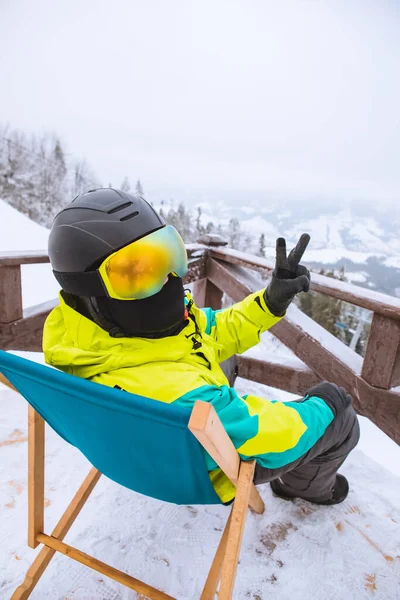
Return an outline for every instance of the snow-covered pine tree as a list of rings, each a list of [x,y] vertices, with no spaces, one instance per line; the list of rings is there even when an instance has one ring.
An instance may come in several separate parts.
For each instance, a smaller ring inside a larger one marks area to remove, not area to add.
[[[47,134],[30,136],[17,130],[12,130],[8,127],[0,127],[0,197],[18,210],[37,222],[44,225],[49,225],[56,213],[75,196],[91,188],[98,187],[96,179],[83,160],[76,162],[68,163],[64,149],[60,140],[57,136]]]
[[[351,345],[355,333],[361,321],[361,331],[359,336],[355,345],[355,351],[359,354],[364,355],[370,328],[370,312],[342,301],[320,293],[311,291],[305,294],[299,294],[297,302],[302,311],[347,345]],[[343,265],[339,272],[320,270],[320,274],[337,279],[342,281],[346,281],[345,270]]]
[[[215,229],[214,224],[210,221],[209,221],[206,226],[205,231],[206,234],[212,233]]]
[[[263,257],[265,257],[265,250],[266,246],[265,241],[265,235],[263,232],[260,236],[259,241],[258,256]]]
[[[121,191],[127,192],[127,193],[131,192],[131,185],[128,177],[126,176],[125,176],[122,182],[120,187]]]
[[[38,184],[37,191],[39,196],[37,205],[41,222],[49,227],[54,216],[63,206],[66,200],[67,184],[66,179],[67,171],[64,152],[59,139],[52,137],[44,137],[40,140],[39,147],[39,156],[42,158],[38,165]]]
[[[136,193],[140,196],[144,196],[144,192],[140,179],[138,179],[136,184],[135,189]]]
[[[84,159],[82,159],[74,162],[69,174],[69,198],[71,199],[89,190],[101,186],[96,180],[95,176]]]
[[[195,233],[197,238],[199,237],[205,233],[205,229],[201,222],[202,213],[201,206],[197,207],[196,225],[196,229]]]
[[[229,246],[235,249],[240,249],[240,245],[242,234],[239,221],[236,217],[232,217],[229,222],[228,234]]]

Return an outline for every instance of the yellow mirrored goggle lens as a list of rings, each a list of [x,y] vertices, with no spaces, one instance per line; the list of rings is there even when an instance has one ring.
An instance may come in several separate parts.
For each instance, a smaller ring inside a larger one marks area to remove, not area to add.
[[[109,295],[114,298],[124,300],[142,299],[158,293],[164,285],[169,274],[173,272],[182,278],[187,270],[187,259],[186,250],[182,239],[177,231],[173,227],[168,225],[122,248],[105,259],[99,270]]]

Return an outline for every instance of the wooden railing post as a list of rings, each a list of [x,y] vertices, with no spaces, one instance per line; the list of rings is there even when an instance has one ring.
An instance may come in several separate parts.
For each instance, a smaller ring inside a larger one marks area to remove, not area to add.
[[[373,386],[385,389],[389,389],[400,383],[400,321],[396,321],[387,317],[374,313],[361,375],[363,379]]]
[[[215,310],[218,310],[222,308],[223,291],[219,288],[207,278],[202,280],[198,281],[193,284],[193,295],[196,303],[200,308],[205,307],[210,307]],[[196,241],[200,244],[204,244],[209,248],[220,248],[227,245],[227,241],[219,235],[215,234],[205,234]]]
[[[21,269],[20,265],[12,265],[8,266],[0,266],[0,323],[6,324],[21,319],[23,315],[22,302]]]
[[[223,291],[221,290],[208,280],[207,280],[205,293],[205,297],[204,306],[210,307],[214,310],[218,310],[222,308]]]

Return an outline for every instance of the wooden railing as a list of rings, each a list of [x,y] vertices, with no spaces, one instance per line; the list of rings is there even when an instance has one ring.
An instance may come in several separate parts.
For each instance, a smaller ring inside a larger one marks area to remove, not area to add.
[[[400,445],[400,388],[396,389],[400,384],[400,300],[395,298],[312,273],[311,289],[369,310],[373,312],[372,323],[364,359],[292,305],[284,318],[269,330],[304,363],[297,366],[271,361],[242,356],[237,356],[239,376],[296,394],[302,394],[311,386],[321,380],[332,381],[344,387],[352,394],[355,407],[359,414],[367,416]],[[221,308],[224,292],[236,302],[263,286],[258,273],[269,274],[274,267],[267,260],[227,248],[218,238],[208,236],[196,244],[188,245],[189,269],[185,279],[186,284],[192,283],[194,296],[199,306],[210,306],[215,309]],[[53,300],[25,310],[22,306],[21,279],[21,265],[50,262],[45,252],[15,253],[0,253],[0,349],[40,351],[44,320],[58,301]]]

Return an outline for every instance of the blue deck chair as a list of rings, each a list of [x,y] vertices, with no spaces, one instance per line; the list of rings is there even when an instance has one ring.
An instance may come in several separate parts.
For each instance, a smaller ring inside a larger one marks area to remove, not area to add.
[[[156,499],[177,504],[221,504],[212,486],[207,472],[201,444],[236,486],[236,496],[201,595],[201,600],[214,600],[219,585],[218,600],[230,600],[232,596],[243,531],[248,507],[258,513],[264,512],[264,504],[253,483],[255,461],[241,461],[216,412],[209,403],[197,401],[192,410],[160,402],[88,381],[16,356],[0,350],[0,379],[18,391],[29,402],[28,435],[28,545],[34,549],[40,544],[44,545],[26,575],[25,579],[12,596],[12,600],[24,600],[28,598],[56,551],[60,552],[102,573],[153,600],[174,600],[170,595],[130,576],[64,543],[63,540],[102,474],[128,488]],[[91,463],[93,467],[50,536],[44,533],[44,428],[46,421],[62,438],[79,449]]]

